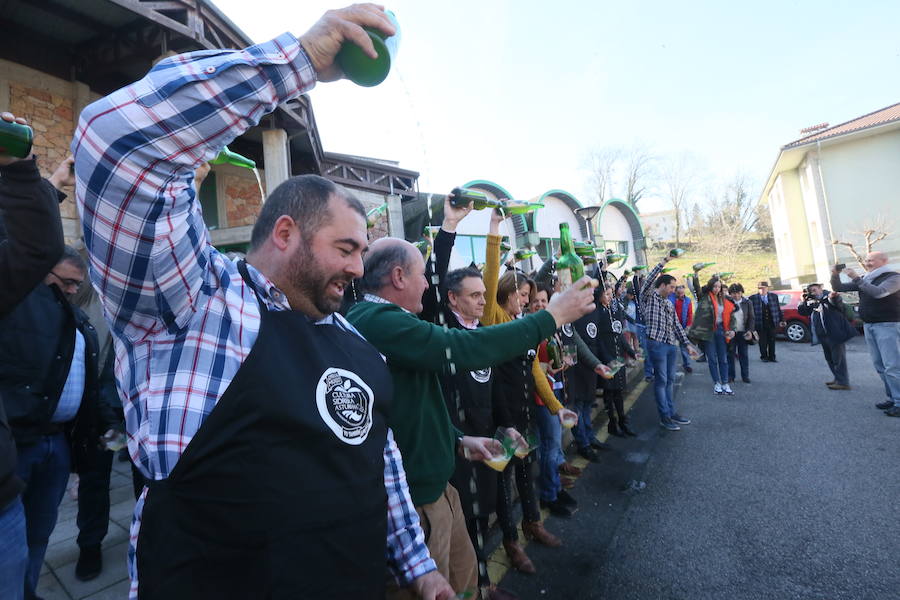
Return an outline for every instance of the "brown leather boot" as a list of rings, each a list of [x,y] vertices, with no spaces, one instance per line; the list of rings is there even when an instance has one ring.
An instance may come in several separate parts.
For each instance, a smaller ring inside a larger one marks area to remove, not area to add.
[[[532,562],[527,555],[522,547],[514,540],[503,540],[503,546],[514,568],[523,573],[530,574],[534,574],[536,570]]]
[[[578,477],[582,475],[582,469],[575,466],[568,462],[565,462],[558,467],[558,472],[563,475],[574,477]]]
[[[526,539],[530,539],[549,547],[558,547],[562,545],[562,541],[557,537],[550,533],[545,529],[540,521],[532,522],[523,521],[522,525],[522,529]]]

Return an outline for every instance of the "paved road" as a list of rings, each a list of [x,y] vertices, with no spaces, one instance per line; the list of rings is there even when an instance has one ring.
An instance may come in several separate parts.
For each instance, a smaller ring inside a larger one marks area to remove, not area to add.
[[[574,491],[582,507],[570,520],[549,519],[546,526],[564,537],[564,548],[548,549],[529,544],[528,551],[540,571],[532,577],[510,572],[501,583],[524,598],[659,599],[848,599],[895,600],[900,598],[900,521],[897,507],[900,494],[900,419],[887,418],[872,405],[883,398],[883,388],[869,361],[864,341],[856,338],[847,350],[853,391],[834,392],[823,386],[829,375],[820,348],[779,342],[777,364],[766,364],[751,356],[752,385],[737,383],[735,397],[713,395],[706,365],[697,365],[678,393],[679,410],[694,420],[680,432],[663,432],[657,425],[651,389],[646,389],[632,412],[643,434],[633,442],[614,439],[615,449],[601,464],[591,466]],[[646,481],[647,489],[634,497],[621,493],[621,485],[633,478]]]

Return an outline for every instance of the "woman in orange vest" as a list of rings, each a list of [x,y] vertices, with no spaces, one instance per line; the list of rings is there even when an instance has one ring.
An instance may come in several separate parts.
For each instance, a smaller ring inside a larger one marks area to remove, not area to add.
[[[734,328],[736,324],[735,304],[726,294],[719,277],[714,276],[701,289],[695,273],[694,278],[694,289],[700,289],[694,321],[688,332],[689,337],[701,344],[706,355],[715,393],[733,395],[734,393],[728,382],[727,345],[734,336]]]

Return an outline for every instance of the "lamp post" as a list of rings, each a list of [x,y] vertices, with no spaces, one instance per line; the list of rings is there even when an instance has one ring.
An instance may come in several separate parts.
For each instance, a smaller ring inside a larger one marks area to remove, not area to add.
[[[587,222],[588,228],[588,234],[589,240],[593,243],[597,242],[595,236],[592,222],[599,212],[601,208],[600,206],[588,206],[575,209],[575,213],[582,217]]]

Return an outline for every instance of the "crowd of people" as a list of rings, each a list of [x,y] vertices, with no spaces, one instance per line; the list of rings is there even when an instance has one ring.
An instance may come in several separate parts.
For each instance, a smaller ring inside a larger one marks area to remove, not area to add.
[[[737,360],[743,382],[749,383],[748,346],[758,340],[762,360],[775,362],[774,332],[783,319],[777,299],[762,282],[752,297],[714,277],[701,287],[697,273],[688,283],[693,300],[665,269],[670,253],[645,275],[612,276],[601,252],[587,275],[564,289],[551,258],[532,274],[501,262],[501,211],[492,213],[483,268],[448,269],[458,224],[473,209],[447,200],[429,261],[414,245],[397,238],[368,239],[364,206],[348,191],[314,174],[290,178],[272,191],[260,210],[245,259],[232,260],[211,247],[196,195],[207,161],[272,110],[322,82],[341,77],[333,59],[344,41],[374,52],[363,26],[393,32],[391,21],[373,4],[331,11],[299,39],[289,34],[239,52],[185,54],[164,59],[141,80],[93,103],[82,112],[69,159],[44,181],[33,158],[0,157],[0,541],[0,598],[36,598],[37,580],[70,472],[80,473],[76,576],[87,581],[101,573],[113,451],[125,442],[133,472],[135,500],[128,559],[131,598],[515,598],[487,575],[484,539],[494,513],[512,566],[525,574],[537,571],[518,535],[553,548],[564,543],[543,524],[541,508],[565,518],[579,507],[571,490],[582,471],[565,458],[562,433],[569,428],[579,456],[594,462],[606,448],[592,429],[593,406],[601,396],[610,436],[634,437],[624,405],[626,370],[643,359],[645,377],[652,382],[661,427],[675,432],[691,421],[675,408],[674,387],[679,353],[686,372],[705,357],[716,394],[732,394]],[[864,278],[847,269],[851,283],[831,282],[835,290],[858,290],[870,349],[890,402],[878,405],[900,417],[900,274],[886,269],[887,258],[873,253]],[[815,341],[822,344],[837,389],[848,389],[840,296],[809,287]],[[89,264],[63,241],[58,206],[64,187],[74,186]],[[104,315],[89,315],[77,305],[84,294],[94,294]]]

